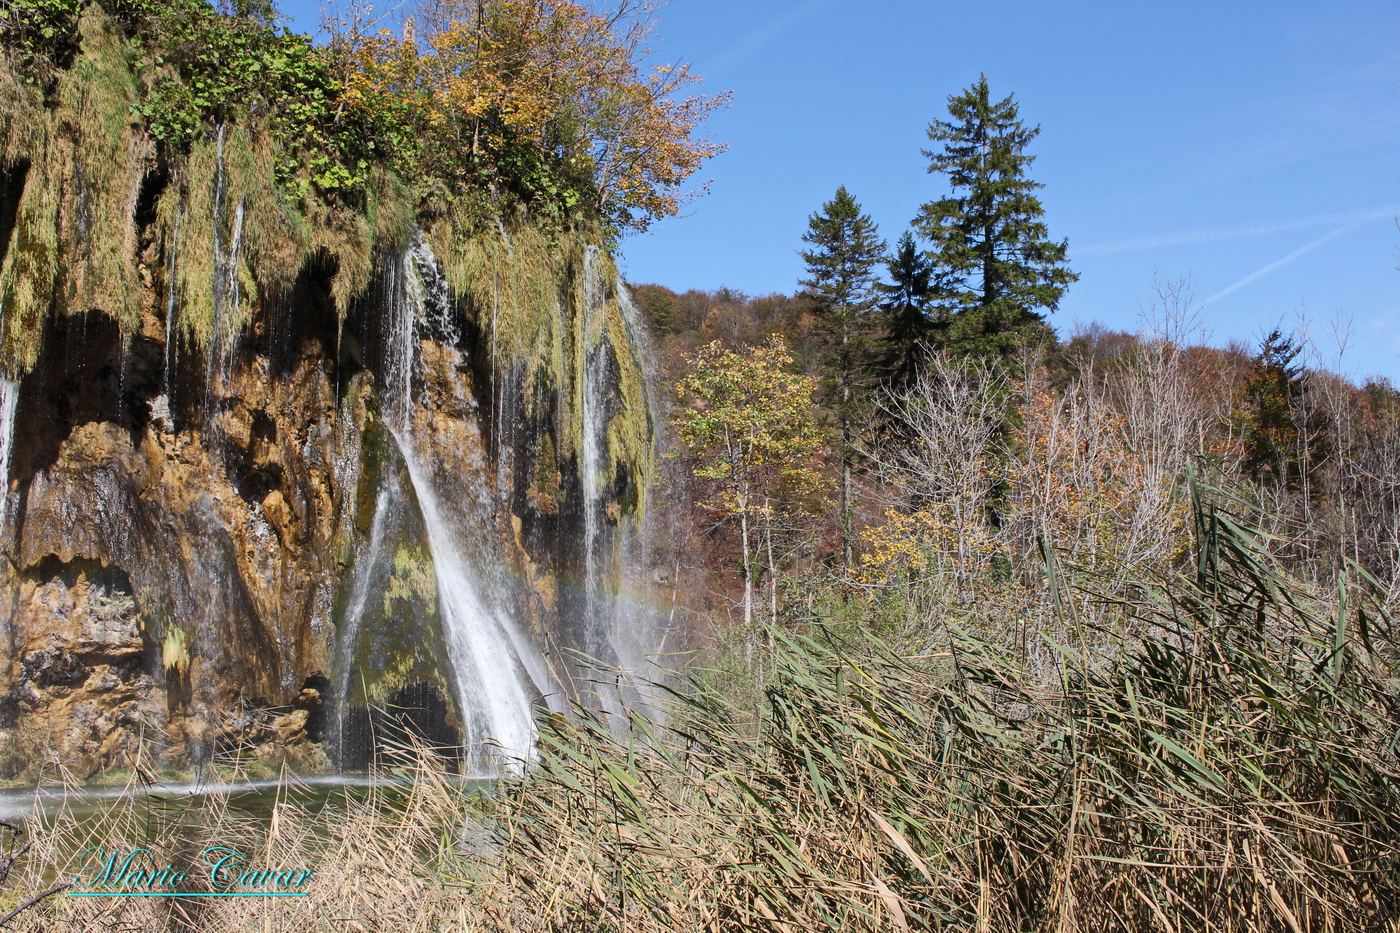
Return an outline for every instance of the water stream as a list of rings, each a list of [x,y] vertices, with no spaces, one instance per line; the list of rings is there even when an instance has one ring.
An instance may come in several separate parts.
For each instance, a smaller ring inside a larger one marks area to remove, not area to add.
[[[9,509],[9,463],[13,446],[13,439],[19,390],[18,384],[0,378],[0,533],[5,530]]]
[[[413,787],[412,778],[387,774],[365,775],[293,775],[266,779],[231,781],[177,781],[142,784],[101,784],[76,787],[59,784],[0,789],[0,820],[18,822],[33,815],[52,819],[60,813],[80,821],[99,813],[104,807],[122,804],[134,798],[144,803],[169,806],[194,805],[207,798],[223,799],[231,809],[256,818],[268,818],[276,804],[289,799],[310,812],[345,799],[362,799],[372,792],[399,791],[406,795]],[[437,778],[469,792],[490,793],[495,787],[494,775],[444,775]]]
[[[602,322],[597,320],[603,304],[598,266],[598,247],[588,246],[585,253],[584,272],[585,315],[584,336],[584,378],[582,408],[582,441],[580,479],[583,501],[585,573],[585,585],[590,617],[590,643],[584,647],[596,655],[600,635],[605,627],[602,615],[605,601],[600,592],[604,582],[601,578],[601,512],[603,493],[602,485],[607,447],[606,376],[606,352],[601,339],[603,331]]]
[[[552,692],[544,664],[509,614],[491,600],[485,568],[473,567],[459,536],[465,533],[452,509],[445,507],[427,456],[420,452],[415,423],[414,379],[420,365],[419,352],[423,333],[453,337],[453,317],[443,276],[429,245],[417,235],[388,272],[388,322],[381,397],[383,419],[405,468],[409,489],[421,515],[434,568],[439,612],[463,724],[463,743],[468,771],[475,773],[513,767],[512,761],[527,760],[533,753],[533,700]],[[348,678],[374,565],[382,562],[385,532],[379,521],[395,509],[386,486],[379,495],[365,574],[354,580],[338,647],[337,698],[343,706],[348,690]]]

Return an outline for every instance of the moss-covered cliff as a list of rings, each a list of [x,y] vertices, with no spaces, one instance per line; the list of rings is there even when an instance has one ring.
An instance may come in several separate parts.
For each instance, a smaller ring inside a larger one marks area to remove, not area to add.
[[[0,373],[18,395],[0,521],[0,610],[9,662],[0,665],[0,769],[33,775],[50,754],[89,771],[120,764],[143,742],[179,767],[222,754],[313,768],[351,717],[331,708],[341,692],[355,705],[434,690],[455,702],[422,515],[385,423],[386,383],[405,336],[392,323],[405,268],[417,276],[410,287],[441,291],[408,330],[410,415],[417,456],[486,597],[545,656],[598,646],[580,635],[591,549],[617,550],[612,528],[640,510],[652,445],[641,353],[606,251],[610,219],[596,209],[546,210],[528,192],[405,170],[403,162],[337,142],[334,127],[304,145],[288,143],[293,94],[268,92],[241,107],[190,105],[193,123],[174,133],[171,100],[202,87],[187,47],[161,55],[162,23],[95,3],[72,7],[70,42],[41,48],[10,28],[0,62]],[[309,46],[252,21],[270,52],[305,54]],[[449,736],[463,717],[450,703],[427,732]],[[392,532],[378,510],[392,484],[398,497]],[[585,425],[586,390],[607,415]],[[350,605],[359,635],[344,644]],[[237,28],[196,3],[211,24]]]

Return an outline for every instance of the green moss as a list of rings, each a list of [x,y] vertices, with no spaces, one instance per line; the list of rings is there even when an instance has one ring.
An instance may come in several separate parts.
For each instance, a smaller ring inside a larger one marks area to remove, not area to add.
[[[608,427],[608,448],[614,463],[623,462],[632,473],[631,500],[622,504],[625,510],[636,513],[641,507],[640,490],[644,487],[653,463],[655,428],[647,391],[645,362],[638,335],[633,332],[622,311],[618,296],[614,293],[607,305],[608,337],[615,355],[619,376],[618,390],[623,406]]]
[[[64,169],[58,215],[58,234],[63,271],[60,300],[63,309],[80,312],[95,308],[105,310],[129,332],[137,328],[139,316],[139,284],[136,274],[135,208],[144,166],[153,149],[138,134],[138,125],[131,114],[139,97],[127,47],[108,18],[98,7],[91,7],[79,22],[82,52],[59,82],[59,104],[56,112],[58,155],[69,155],[71,160],[45,170]]]
[[[52,304],[54,286],[58,272],[57,218],[60,195],[57,185],[57,166],[61,157],[55,138],[54,123],[38,89],[23,82],[8,58],[0,59],[3,70],[0,86],[4,99],[0,103],[0,145],[5,168],[27,163],[26,182],[17,208],[15,224],[8,249],[0,266],[0,377],[17,379],[29,370],[37,357],[42,326]]]
[[[57,226],[59,191],[49,171],[43,166],[49,163],[51,156],[45,150],[31,166],[17,210],[16,222],[0,273],[0,376],[18,381],[37,361],[45,321],[54,302],[54,290],[59,268]]]
[[[457,695],[446,679],[450,666],[443,637],[437,598],[436,575],[421,516],[410,494],[395,537],[389,542],[393,555],[390,577],[382,593],[366,606],[353,656],[355,664],[348,682],[350,703],[382,703],[394,691],[413,682],[433,683],[449,698]],[[381,450],[372,457],[380,460],[380,471],[386,463],[382,428],[377,427],[365,435],[378,434]],[[399,479],[402,489],[409,491],[413,488],[401,465]],[[367,522],[372,520],[373,501],[363,511]]]
[[[58,80],[56,105],[49,107],[39,95],[22,89],[23,82],[7,60],[0,83],[12,108],[6,116],[3,160],[8,166],[27,161],[29,166],[9,250],[0,269],[0,348],[4,348],[4,375],[13,378],[32,367],[50,308],[63,312],[105,311],[130,332],[138,325],[140,295],[136,263],[135,207],[141,180],[152,151],[131,114],[139,96],[127,46],[102,10],[92,6],[80,20],[81,52]]]
[[[409,606],[436,604],[437,596],[436,580],[432,559],[424,547],[418,546],[401,545],[396,549],[393,561],[393,569],[384,598],[385,613],[392,617],[406,602]]]

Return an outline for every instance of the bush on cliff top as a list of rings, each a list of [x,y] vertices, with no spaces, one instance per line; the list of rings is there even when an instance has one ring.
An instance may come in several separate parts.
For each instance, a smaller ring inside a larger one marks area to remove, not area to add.
[[[238,336],[263,295],[286,289],[309,258],[319,255],[335,273],[333,292],[341,316],[370,280],[376,249],[404,247],[416,219],[449,251],[482,232],[509,241],[511,228],[542,227],[552,236],[573,228],[605,241],[679,211],[685,181],[719,146],[698,136],[705,116],[724,99],[682,95],[696,80],[684,66],[645,71],[645,30],[563,0],[451,0],[422,8],[402,37],[345,27],[324,47],[277,27],[274,7],[250,0],[222,13],[202,0],[10,0],[0,8],[0,168],[15,208],[0,267],[0,370],[13,379],[32,366],[47,315],[102,310],[134,334],[140,315],[138,267],[145,264],[178,321],[166,323],[206,348]]]

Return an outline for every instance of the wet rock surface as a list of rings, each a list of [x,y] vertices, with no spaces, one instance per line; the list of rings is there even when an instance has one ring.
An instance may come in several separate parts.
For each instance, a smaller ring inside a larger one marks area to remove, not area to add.
[[[268,769],[325,770],[336,755],[351,766],[363,765],[365,751],[344,749],[344,735],[398,730],[405,717],[438,748],[460,743],[463,725],[421,508],[380,407],[385,374],[383,309],[352,309],[342,331],[325,279],[306,274],[290,294],[268,298],[236,345],[196,352],[164,318],[165,302],[153,291],[146,296],[139,333],[125,336],[100,312],[57,318],[46,332],[39,362],[21,384],[0,534],[0,777],[37,777],[61,765],[82,777],[136,761],[185,770],[222,758]],[[462,318],[414,339],[409,430],[458,560],[492,609],[508,616],[535,646],[576,644],[603,655],[577,632],[586,615],[578,431],[579,366],[563,316],[557,353],[530,364],[493,358],[488,338]],[[600,528],[619,522],[620,483],[607,485],[595,511]],[[352,601],[356,626],[348,649],[336,643]],[[383,492],[392,487],[392,522],[376,514]],[[332,684],[348,662],[356,676]],[[371,547],[377,523],[384,541]]]
[[[50,333],[39,365],[22,384],[10,481],[10,519],[0,539],[0,613],[8,637],[0,750],[0,774],[32,773],[47,760],[59,760],[81,771],[123,766],[138,745],[175,768],[206,761],[221,739],[223,710],[245,700],[264,707],[291,702],[309,676],[328,669],[334,636],[333,612],[337,580],[336,523],[346,495],[334,472],[349,432],[337,429],[337,418],[366,418],[360,394],[338,412],[333,371],[318,340],[305,341],[295,352],[263,353],[255,344],[239,349],[214,384],[200,377],[204,361],[193,359],[164,378],[164,352],[135,352],[115,338],[100,352],[89,334],[73,334],[71,323]],[[90,323],[98,335],[111,337],[100,320]]]

